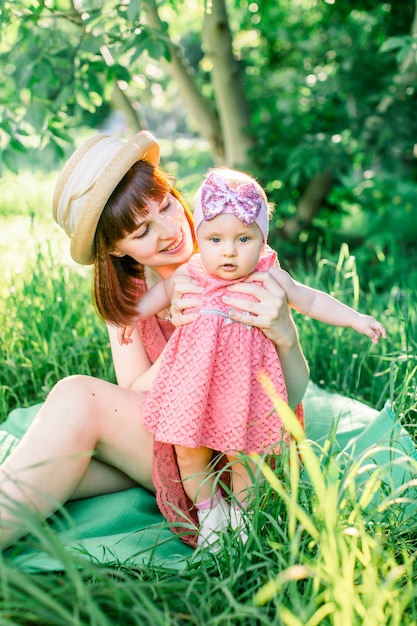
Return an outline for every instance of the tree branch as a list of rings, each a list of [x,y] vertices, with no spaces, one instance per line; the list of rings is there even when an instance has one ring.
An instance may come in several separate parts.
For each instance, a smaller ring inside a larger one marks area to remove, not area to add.
[[[165,62],[172,79],[174,80],[187,107],[194,119],[200,134],[208,141],[215,159],[221,162],[224,160],[224,148],[222,134],[218,118],[214,108],[208,99],[204,98],[197,86],[192,70],[178,45],[174,44],[170,38],[167,43],[170,54],[170,60]],[[166,37],[155,0],[147,0],[143,6],[146,15],[147,23],[158,32],[162,34]]]

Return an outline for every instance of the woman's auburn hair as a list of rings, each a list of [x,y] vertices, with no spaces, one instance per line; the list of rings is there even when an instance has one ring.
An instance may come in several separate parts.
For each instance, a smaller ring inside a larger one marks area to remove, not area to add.
[[[136,306],[140,292],[139,281],[144,279],[144,266],[128,256],[117,257],[110,254],[116,247],[115,243],[136,229],[138,217],[144,217],[150,200],[161,198],[169,192],[179,201],[183,208],[192,233],[195,252],[197,247],[194,231],[192,214],[187,204],[173,184],[173,178],[161,169],[143,161],[139,161],[133,165],[114,190],[104,208],[95,233],[95,252],[93,298],[95,306],[99,314],[106,322],[116,325],[127,325],[136,317]]]

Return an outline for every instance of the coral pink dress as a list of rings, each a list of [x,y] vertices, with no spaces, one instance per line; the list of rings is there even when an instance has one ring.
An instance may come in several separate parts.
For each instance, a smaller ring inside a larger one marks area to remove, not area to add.
[[[221,301],[227,286],[237,281],[229,281],[210,275],[203,267],[199,255],[194,255],[188,265],[189,274],[203,286],[204,306],[199,309],[199,316],[196,321],[178,328],[171,337],[156,379],[143,404],[143,420],[145,427],[153,433],[156,441],[180,445],[192,448],[203,446],[220,452],[237,451],[261,453],[274,450],[276,443],[288,438],[283,432],[283,424],[274,409],[272,402],[258,380],[258,373],[262,372],[267,374],[281,398],[287,400],[285,381],[275,345],[258,328],[232,321],[228,314],[228,307]],[[276,260],[276,253],[267,247],[255,270],[266,271]]]

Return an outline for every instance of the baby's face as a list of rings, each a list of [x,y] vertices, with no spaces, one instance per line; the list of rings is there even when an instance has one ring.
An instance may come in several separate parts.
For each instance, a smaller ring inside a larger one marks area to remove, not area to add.
[[[243,223],[232,213],[222,213],[208,221],[203,221],[198,228],[197,235],[201,260],[206,270],[211,274],[227,280],[235,280],[246,276],[254,271],[264,246],[263,235],[257,224],[253,223],[248,226]]]

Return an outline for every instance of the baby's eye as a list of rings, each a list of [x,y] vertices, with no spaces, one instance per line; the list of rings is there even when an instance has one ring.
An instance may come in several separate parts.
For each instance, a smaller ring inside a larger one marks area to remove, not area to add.
[[[218,243],[220,242],[220,238],[218,237],[212,237],[211,236],[210,241],[214,243]]]
[[[248,240],[249,242],[249,237],[247,236],[243,236],[241,237],[240,237],[239,241],[243,243],[247,242]]]

